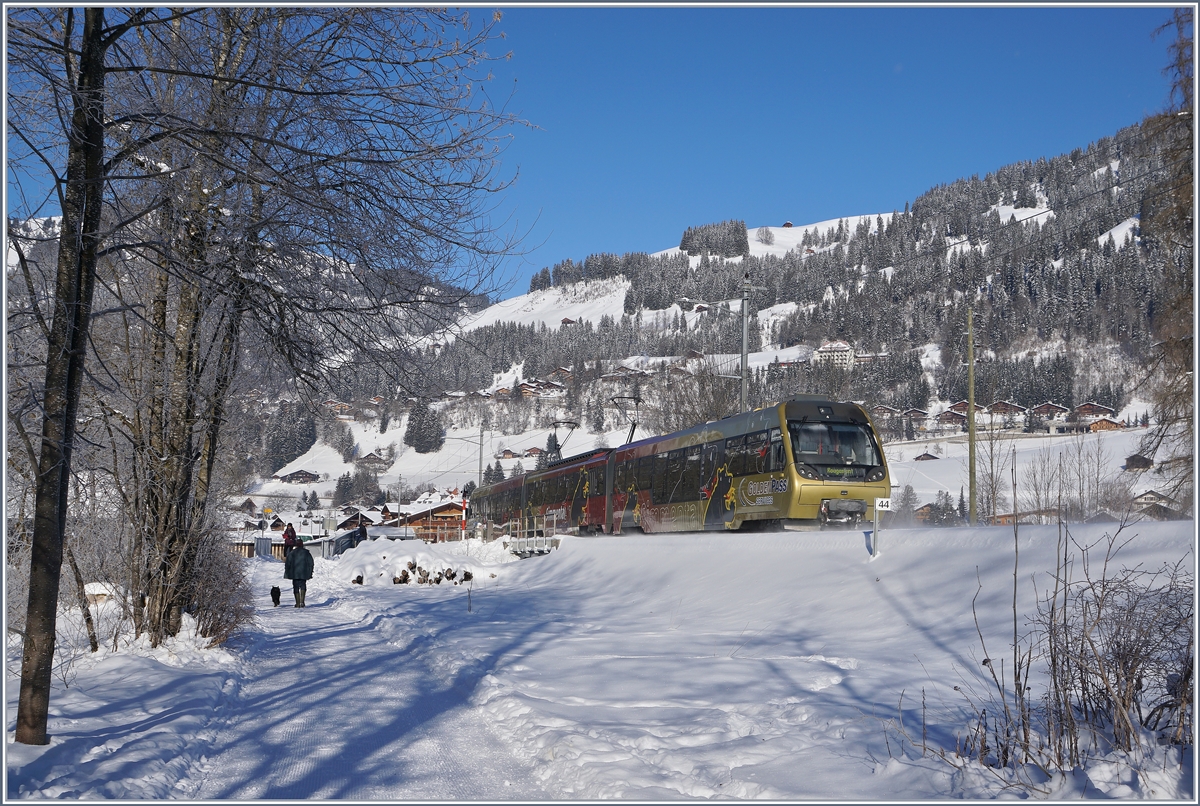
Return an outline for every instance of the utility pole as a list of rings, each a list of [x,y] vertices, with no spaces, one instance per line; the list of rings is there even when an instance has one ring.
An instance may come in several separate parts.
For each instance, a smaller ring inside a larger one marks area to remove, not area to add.
[[[744,274],[744,281],[742,289],[742,300],[741,305],[742,329],[741,377],[740,412],[746,412],[748,401],[748,308],[749,296],[751,289],[749,271],[747,267]]]
[[[483,442],[484,424],[481,418],[479,436],[479,449],[478,468],[477,487],[482,487],[483,460]]]
[[[967,407],[969,452],[968,462],[969,468],[969,523],[973,528],[977,523],[976,453],[975,392],[974,371],[973,312],[969,306],[967,313],[967,343],[968,403]]]
[[[742,290],[742,301],[741,305],[742,323],[741,385],[740,404],[740,412],[748,411],[748,366],[749,298],[751,291],[766,291],[766,288],[751,285],[749,270],[748,267],[744,273],[744,280]]]

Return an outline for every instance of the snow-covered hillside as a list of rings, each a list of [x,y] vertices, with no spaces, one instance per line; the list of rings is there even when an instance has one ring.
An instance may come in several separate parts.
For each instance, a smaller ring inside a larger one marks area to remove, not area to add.
[[[47,747],[12,744],[20,638],[8,637],[7,798],[150,799],[544,800],[730,798],[903,801],[954,798],[1193,798],[1193,756],[1145,734],[1136,753],[1123,755],[1081,733],[1086,759],[1068,774],[986,767],[955,752],[975,728],[979,708],[1000,709],[984,660],[1011,657],[1014,548],[1012,528],[884,530],[876,557],[863,531],[810,534],[692,534],[564,539],[559,551],[515,563],[490,544],[366,543],[336,560],[317,559],[304,610],[270,606],[269,586],[286,584],[278,560],[247,560],[257,613],[250,631],[222,650],[200,651],[190,631],[154,651],[144,645],[77,655],[69,688],[55,678]],[[1137,524],[1109,568],[1194,563],[1194,522]],[[1056,563],[1057,527],[1021,527],[1017,610],[1022,642]],[[392,584],[391,575],[410,561],[474,572],[469,584]],[[1095,573],[1113,525],[1072,526],[1073,579],[1083,578],[1082,547],[1089,546]],[[1046,681],[1035,674],[1031,699],[1038,708]]]

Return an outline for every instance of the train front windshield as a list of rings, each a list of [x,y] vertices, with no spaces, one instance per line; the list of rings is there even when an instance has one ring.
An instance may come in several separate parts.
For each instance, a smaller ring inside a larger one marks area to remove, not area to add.
[[[882,465],[877,447],[869,429],[853,423],[839,422],[814,422],[788,421],[794,458],[798,462],[813,466],[852,465],[872,467]]]

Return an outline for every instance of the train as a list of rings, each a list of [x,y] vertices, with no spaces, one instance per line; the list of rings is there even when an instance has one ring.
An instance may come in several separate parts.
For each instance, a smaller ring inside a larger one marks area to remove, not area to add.
[[[801,395],[776,404],[612,448],[599,448],[554,462],[541,469],[478,488],[470,496],[470,515],[490,538],[499,533],[524,536],[547,533],[568,534],[770,529],[807,530],[851,526],[874,517],[875,499],[890,496],[889,469],[875,425],[862,405],[810,395]]]

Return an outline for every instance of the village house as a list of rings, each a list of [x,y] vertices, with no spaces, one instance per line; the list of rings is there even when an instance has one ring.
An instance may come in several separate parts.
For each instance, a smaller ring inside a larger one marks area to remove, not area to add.
[[[939,457],[928,452],[925,452],[918,456],[914,457],[914,461],[923,461],[938,460]]]
[[[1086,419],[1111,418],[1115,416],[1115,411],[1108,407],[1089,401],[1075,407],[1074,412],[1077,417],[1082,420]]]
[[[994,417],[1024,417],[1027,410],[1018,404],[1005,400],[993,402],[988,408],[988,413]]]
[[[320,476],[313,472],[301,469],[281,476],[274,476],[273,478],[284,483],[295,484],[310,484],[320,480]]]
[[[372,452],[354,460],[356,465],[365,469],[379,472],[387,469],[391,463],[374,452]]]
[[[1049,421],[1056,421],[1064,419],[1069,412],[1069,408],[1050,402],[1046,402],[1032,408],[1032,414],[1041,419]]]
[[[564,384],[570,381],[574,376],[569,368],[559,366],[543,379],[548,382],[554,382]]]
[[[545,398],[552,398],[565,397],[567,391],[566,386],[555,381],[547,381],[542,384],[541,392],[539,396]]]
[[[1138,454],[1134,454],[1127,457],[1124,467],[1125,470],[1134,470],[1149,469],[1153,467],[1153,460],[1142,455]]]
[[[1108,417],[1102,417],[1090,423],[1089,431],[1094,432],[1120,430],[1123,426],[1118,422]]]
[[[880,418],[889,418],[894,417],[900,414],[899,410],[883,404],[877,404],[870,409],[870,412],[873,417]]]
[[[463,513],[463,504],[461,498],[445,500],[438,503],[420,505],[416,504],[410,505],[399,515],[398,525],[412,528],[418,538],[431,542],[443,542],[447,540],[456,540],[460,538]]]
[[[1143,492],[1133,498],[1133,504],[1136,509],[1141,509],[1156,504],[1173,508],[1178,508],[1178,503],[1174,499],[1151,489]]]
[[[961,400],[949,406],[949,411],[962,415],[965,419],[968,409],[969,404],[967,400]],[[975,410],[976,414],[983,413],[985,412],[985,408],[977,403],[975,405]]]
[[[361,525],[365,525],[369,526],[374,525],[377,521],[364,512],[358,512],[354,514],[338,523],[337,528],[339,530],[357,529]]]

